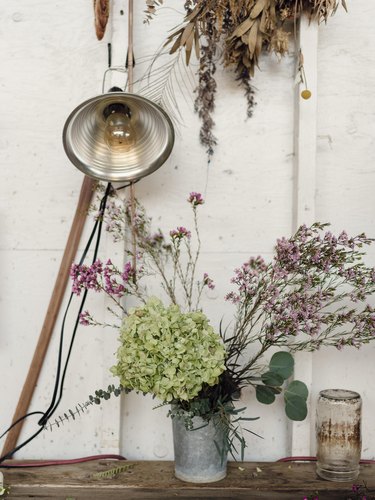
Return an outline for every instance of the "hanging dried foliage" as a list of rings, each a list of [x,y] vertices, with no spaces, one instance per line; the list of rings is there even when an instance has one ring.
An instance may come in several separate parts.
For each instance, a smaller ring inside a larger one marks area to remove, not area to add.
[[[199,61],[197,97],[195,103],[195,108],[202,120],[202,126],[200,136],[201,141],[206,147],[210,157],[213,153],[213,147],[217,143],[212,131],[214,124],[212,116],[215,105],[216,82],[214,77],[218,55],[221,54],[220,62],[226,67],[233,68],[237,79],[243,87],[247,101],[247,116],[251,116],[255,105],[254,94],[251,79],[259,62],[260,55],[264,50],[275,53],[281,57],[288,52],[290,32],[293,28],[293,21],[299,17],[302,11],[308,13],[311,19],[319,22],[326,21],[336,10],[341,3],[346,10],[345,0],[185,0],[184,5],[186,14],[180,27],[167,38],[166,45],[170,47],[170,54],[184,50],[186,65],[189,65],[193,51]],[[150,15],[155,13],[155,7],[159,2],[146,0]]]
[[[109,0],[94,0],[95,27],[96,35],[98,40],[102,40],[104,36],[109,15]]]
[[[146,6],[144,23],[149,23],[152,19],[156,12],[156,8],[162,5],[163,4],[163,0],[146,0]]]

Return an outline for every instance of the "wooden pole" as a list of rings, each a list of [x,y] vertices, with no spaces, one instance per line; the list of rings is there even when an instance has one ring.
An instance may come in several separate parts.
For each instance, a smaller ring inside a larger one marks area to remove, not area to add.
[[[315,222],[316,167],[317,113],[317,64],[318,42],[318,22],[310,22],[308,14],[303,14],[300,21],[299,38],[299,47],[295,48],[302,51],[304,63],[304,77],[307,81],[307,85],[312,94],[310,99],[304,100],[299,93],[306,88],[302,82],[296,89],[295,122],[295,153],[293,227],[293,232],[302,224],[310,225]],[[290,454],[294,456],[305,456],[311,454],[312,412],[311,395],[308,404],[308,416],[303,422],[291,422]],[[311,394],[313,367],[312,363],[313,357],[311,352],[297,352],[294,356],[295,360],[294,377],[305,382]]]
[[[69,276],[70,267],[76,255],[81,236],[95,185],[95,181],[86,176],[83,181],[75,214],[62,259],[43,325],[30,367],[14,414],[12,422],[16,421],[27,413],[38,379],[53,331],[65,292]],[[10,430],[6,440],[2,451],[2,455],[10,453],[16,446],[23,424],[23,420],[20,423]]]

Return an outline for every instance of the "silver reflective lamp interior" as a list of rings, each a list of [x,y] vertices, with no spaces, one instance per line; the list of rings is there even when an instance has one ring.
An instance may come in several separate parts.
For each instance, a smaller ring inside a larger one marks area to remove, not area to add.
[[[166,161],[172,150],[174,142],[174,130],[171,120],[163,109],[151,101],[139,95],[115,91],[92,98],[84,102],[74,109],[67,119],[63,132],[63,142],[65,151],[71,162],[80,170],[89,177],[110,182],[129,182],[137,180],[154,172]]]

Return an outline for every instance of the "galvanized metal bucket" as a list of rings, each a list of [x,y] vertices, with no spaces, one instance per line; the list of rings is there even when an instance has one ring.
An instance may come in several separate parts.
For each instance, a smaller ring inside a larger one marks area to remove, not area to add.
[[[193,430],[186,429],[184,419],[176,416],[172,419],[175,461],[175,476],[181,480],[194,483],[207,483],[219,481],[226,476],[227,464],[227,453],[219,452],[222,448],[225,437],[225,430],[218,420],[218,417],[214,417],[208,422],[199,417],[193,417]]]

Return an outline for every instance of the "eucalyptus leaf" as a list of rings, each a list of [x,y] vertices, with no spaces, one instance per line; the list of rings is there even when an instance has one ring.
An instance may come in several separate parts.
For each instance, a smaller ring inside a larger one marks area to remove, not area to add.
[[[288,379],[292,375],[294,367],[294,360],[291,354],[287,352],[280,351],[280,352],[275,353],[272,357],[270,361],[269,366],[270,371],[274,372],[282,376],[284,380]]]
[[[256,397],[258,401],[264,404],[272,404],[275,400],[275,395],[273,391],[272,392],[272,388],[264,386],[257,386],[256,389]]]
[[[297,396],[290,396],[286,401],[285,408],[285,412],[289,419],[296,421],[301,421],[305,419],[307,415],[307,406],[306,401],[303,397]]]
[[[288,386],[285,390],[284,395],[285,400],[289,400],[291,398],[295,396],[297,396],[305,400],[307,399],[308,395],[308,390],[307,385],[302,382],[297,380],[293,380]]]
[[[274,387],[278,387],[282,385],[284,381],[284,377],[279,374],[275,372],[271,371],[262,374],[261,379],[264,385]]]

